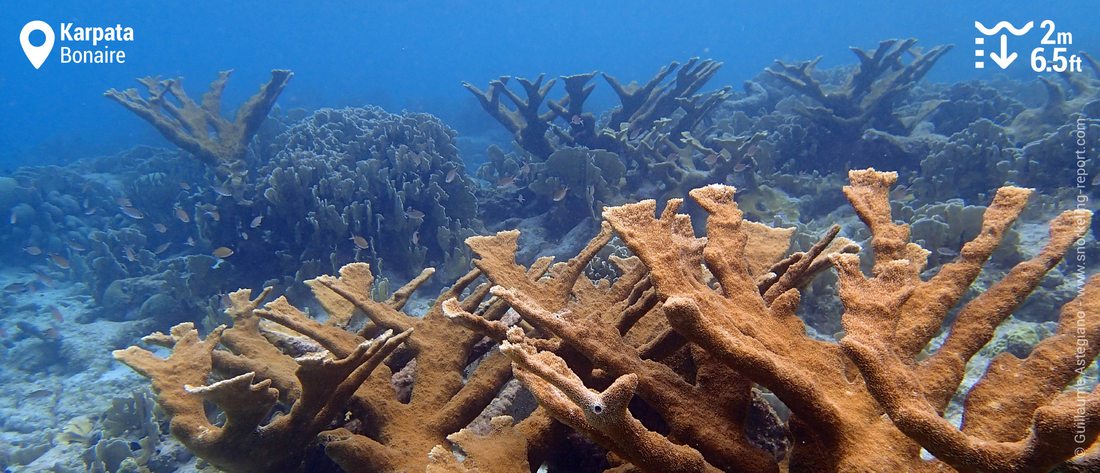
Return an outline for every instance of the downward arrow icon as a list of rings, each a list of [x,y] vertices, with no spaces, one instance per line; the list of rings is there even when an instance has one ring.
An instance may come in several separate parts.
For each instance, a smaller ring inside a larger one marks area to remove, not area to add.
[[[1007,69],[1017,58],[1018,54],[1014,52],[1008,55],[1008,46],[1007,35],[1002,34],[1000,37],[1000,55],[996,52],[992,52],[988,55],[997,65],[1003,69]]]

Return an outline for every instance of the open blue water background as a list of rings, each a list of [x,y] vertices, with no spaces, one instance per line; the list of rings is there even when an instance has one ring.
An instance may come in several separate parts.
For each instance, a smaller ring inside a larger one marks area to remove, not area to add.
[[[990,25],[1002,19],[1020,24],[1052,18],[1060,29],[1075,34],[1072,50],[1100,52],[1100,13],[1095,1],[897,2],[867,1],[818,2],[672,1],[604,2],[561,0],[557,1],[245,2],[49,1],[1,3],[0,14],[0,171],[24,164],[58,162],[114,152],[138,144],[169,145],[144,122],[102,96],[104,89],[134,87],[134,78],[148,75],[183,76],[191,96],[198,97],[220,69],[236,70],[226,93],[226,107],[233,107],[257,89],[272,68],[291,68],[296,75],[279,101],[282,109],[377,104],[394,111],[405,109],[436,113],[463,134],[500,133],[460,84],[464,80],[481,87],[500,75],[534,76],[543,71],[553,76],[603,70],[625,81],[646,80],[667,62],[701,55],[726,62],[710,86],[739,85],[778,59],[791,61],[823,56],[822,66],[856,63],[848,46],[874,47],[880,39],[914,37],[927,46],[949,42],[956,45],[929,76],[930,81],[993,77],[995,70],[974,70],[974,20]],[[55,26],[70,21],[82,26],[133,26],[136,41],[119,46],[127,51],[127,64],[95,65],[60,64],[57,48],[39,71],[25,59],[17,38],[23,24],[37,18]],[[1040,40],[1037,27],[1009,75],[1035,77],[1026,64],[1028,50]],[[611,93],[601,85],[597,93]]]

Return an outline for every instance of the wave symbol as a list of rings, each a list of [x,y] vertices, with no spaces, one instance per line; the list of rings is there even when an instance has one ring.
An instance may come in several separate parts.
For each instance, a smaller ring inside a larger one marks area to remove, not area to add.
[[[975,27],[984,35],[989,36],[999,33],[1002,29],[1006,29],[1015,36],[1021,36],[1026,34],[1034,27],[1034,22],[1030,21],[1021,28],[1017,29],[1012,24],[1007,21],[1000,21],[991,29],[985,27],[980,21],[975,21]]]

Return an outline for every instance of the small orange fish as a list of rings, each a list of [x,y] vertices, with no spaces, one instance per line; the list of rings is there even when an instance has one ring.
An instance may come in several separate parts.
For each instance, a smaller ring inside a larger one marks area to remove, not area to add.
[[[423,212],[410,207],[406,209],[405,214],[406,217],[412,219],[422,219],[426,216]]]
[[[168,249],[171,244],[171,242],[166,242],[162,244],[155,248],[154,253],[158,255],[162,253]]]
[[[188,213],[184,209],[180,207],[176,207],[175,212],[176,216],[181,222],[186,223],[190,222],[190,217]]]
[[[354,244],[357,248],[365,250],[369,248],[368,241],[363,237],[358,235],[354,235],[349,238]]]
[[[211,210],[206,212],[206,214],[210,216],[215,222],[220,222],[220,213],[219,211],[215,209],[216,210]]]
[[[180,181],[179,183],[179,187],[183,190],[191,190],[191,185],[185,181]]]
[[[82,252],[86,250],[86,247],[80,243],[73,240],[67,240],[66,243],[68,247],[77,252]]]
[[[713,153],[711,153],[705,157],[704,162],[709,166],[714,166],[718,161],[718,155]]]
[[[64,319],[63,315],[59,309],[55,305],[51,305],[48,307],[51,313],[52,318],[59,323],[63,323]]]
[[[755,145],[752,145],[746,150],[745,155],[747,157],[753,157],[757,153],[759,149],[758,145],[754,144]]]
[[[733,171],[733,172],[738,173],[745,171],[749,166],[746,162],[739,162],[734,166]]]
[[[156,224],[153,224],[154,229],[159,233],[166,233],[167,229],[167,228],[164,224],[158,223],[154,223]]]
[[[116,203],[121,207],[133,207],[132,202],[131,200],[125,197],[119,197],[115,199]]]
[[[227,258],[234,254],[234,250],[224,246],[215,249],[212,253],[214,257],[221,258]]]
[[[453,182],[457,175],[457,168],[453,168],[446,174],[445,183],[449,183]]]
[[[568,186],[563,186],[556,191],[553,196],[553,201],[556,202],[563,200],[566,196],[569,189]]]
[[[60,334],[59,330],[55,327],[51,327],[43,331],[43,337],[48,340],[57,340],[60,338]]]
[[[50,258],[56,265],[62,269],[70,269],[71,266],[69,261],[64,257],[58,254],[51,254]]]
[[[127,216],[134,219],[144,219],[144,213],[140,210],[136,208],[129,206],[120,206],[119,208],[122,213]]]
[[[24,247],[24,251],[28,254],[32,256],[36,256],[40,255],[44,252],[40,247],[32,245]]]
[[[250,228],[255,228],[259,227],[262,224],[263,218],[262,214],[261,216],[256,216],[250,223]]]
[[[515,176],[504,176],[497,180],[497,185],[501,187],[506,187],[514,185]]]

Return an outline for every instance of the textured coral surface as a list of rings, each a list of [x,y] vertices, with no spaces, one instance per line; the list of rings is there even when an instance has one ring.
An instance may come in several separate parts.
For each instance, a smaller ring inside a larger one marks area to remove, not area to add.
[[[442,293],[424,317],[415,319],[401,312],[412,292],[434,272],[429,269],[381,303],[372,298],[370,267],[357,263],[311,282],[315,296],[328,314],[326,323],[313,319],[281,297],[265,304],[245,289],[231,295],[232,328],[219,328],[202,339],[190,324],[145,339],[172,348],[166,359],[134,346],[115,355],[151,380],[176,436],[205,460],[230,471],[313,470],[306,458],[318,447],[346,471],[525,471],[569,457],[568,429],[578,432],[607,452],[602,467],[617,471],[1045,471],[1055,467],[1090,468],[1100,427],[1100,394],[1074,388],[1081,361],[1094,359],[1100,338],[1100,278],[1093,276],[1063,309],[1058,329],[1021,358],[1002,352],[964,396],[963,425],[945,420],[944,410],[961,385],[966,364],[1085,232],[1092,214],[1083,210],[1066,211],[1050,222],[1047,245],[972,300],[961,299],[1030,199],[1031,190],[1002,187],[982,214],[981,230],[933,278],[920,277],[930,252],[910,240],[909,227],[893,220],[888,193],[898,175],[870,170],[852,171],[843,193],[871,233],[871,248],[862,249],[832,228],[805,252],[788,252],[793,231],[744,221],[731,187],[714,185],[693,190],[690,197],[706,211],[705,239],[696,236],[680,199],[671,199],[658,215],[655,200],[607,208],[603,229],[576,257],[558,264],[545,257],[528,266],[516,263],[519,231],[467,239],[478,267]],[[797,314],[801,293],[819,273],[837,271],[844,332],[837,341],[812,338]],[[636,256],[611,258],[618,277],[592,281],[584,271],[615,233]],[[516,410],[514,392],[501,389],[513,375],[538,402],[537,409]],[[515,417],[479,417],[489,405],[503,402]],[[226,420],[212,423],[205,402],[215,404]],[[948,336],[935,348],[927,346],[943,327]],[[264,454],[241,456],[242,448]]]

